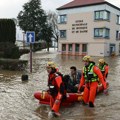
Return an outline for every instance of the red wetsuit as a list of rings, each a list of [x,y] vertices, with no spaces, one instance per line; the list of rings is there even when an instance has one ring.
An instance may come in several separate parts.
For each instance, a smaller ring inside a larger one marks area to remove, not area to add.
[[[88,103],[89,102],[90,103],[91,101],[94,105],[94,101],[96,96],[96,92],[98,85],[98,77],[101,82],[105,90],[106,88],[106,82],[105,82],[102,74],[100,70],[97,66],[93,65],[92,70],[94,75],[95,73],[97,77],[94,77],[94,81],[92,80],[89,82],[87,82],[87,81],[84,74],[85,74],[83,69],[83,72],[80,82],[78,90],[80,90],[81,87],[85,84],[84,92],[83,97],[84,103]]]
[[[55,74],[57,73],[53,73],[49,74],[48,84],[50,92],[50,104],[51,108],[54,112],[58,112],[59,110],[62,97],[62,95],[60,91],[60,87],[62,83],[62,77],[58,75]]]

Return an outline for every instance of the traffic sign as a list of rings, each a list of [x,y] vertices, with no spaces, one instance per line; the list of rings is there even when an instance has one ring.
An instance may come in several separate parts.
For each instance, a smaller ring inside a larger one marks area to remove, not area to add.
[[[27,31],[26,33],[26,37],[27,43],[34,43],[35,41],[35,32],[33,31]]]

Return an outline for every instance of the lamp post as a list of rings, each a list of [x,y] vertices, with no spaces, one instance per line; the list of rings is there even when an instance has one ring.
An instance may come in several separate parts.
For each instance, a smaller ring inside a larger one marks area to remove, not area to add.
[[[23,32],[23,49],[25,49],[25,32],[23,30],[22,34]]]

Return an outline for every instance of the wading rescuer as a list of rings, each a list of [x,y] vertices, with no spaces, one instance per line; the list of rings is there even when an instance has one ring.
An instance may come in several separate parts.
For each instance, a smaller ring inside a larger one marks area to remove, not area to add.
[[[104,88],[105,91],[106,89],[106,82],[105,82],[102,74],[100,70],[95,64],[95,62],[91,61],[91,57],[89,56],[85,56],[84,55],[83,60],[85,66],[83,67],[83,71],[79,86],[78,91],[79,92],[82,86],[85,84],[84,92],[83,97],[83,103],[85,104],[89,103],[89,107],[94,107],[94,102],[96,95],[96,93],[98,85],[98,77],[101,82]]]
[[[56,66],[54,62],[48,62],[46,67],[48,74],[48,83],[50,98],[50,104],[51,110],[48,115],[51,114],[49,115],[56,116],[60,116],[59,110],[62,98],[63,98],[64,93],[65,89],[64,91],[64,86],[62,81],[62,77],[59,72],[59,75],[58,73],[58,69],[57,71]]]
[[[99,63],[98,66],[101,71],[103,75],[104,80],[106,81],[108,75],[109,67],[107,63],[106,63],[104,59],[99,59]]]

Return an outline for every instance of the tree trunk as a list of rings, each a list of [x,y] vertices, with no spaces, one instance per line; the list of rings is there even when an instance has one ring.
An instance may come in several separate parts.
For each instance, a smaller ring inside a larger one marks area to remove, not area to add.
[[[47,50],[49,53],[49,42],[47,42]]]

